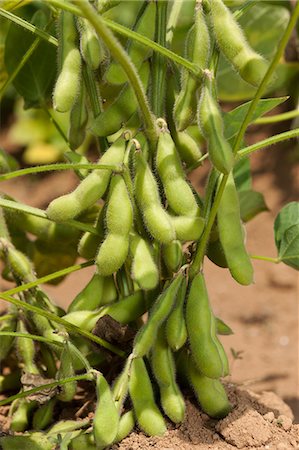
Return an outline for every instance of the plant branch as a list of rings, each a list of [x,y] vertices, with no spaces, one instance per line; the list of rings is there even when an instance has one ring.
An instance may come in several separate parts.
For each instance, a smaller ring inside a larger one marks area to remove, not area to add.
[[[264,117],[259,118],[254,121],[253,124],[257,125],[270,124],[289,120],[295,118],[299,116],[299,108],[294,110],[283,113]]]
[[[277,264],[281,262],[279,258],[267,257],[268,256],[254,255],[249,255],[251,259],[261,260],[264,261],[271,262]]]

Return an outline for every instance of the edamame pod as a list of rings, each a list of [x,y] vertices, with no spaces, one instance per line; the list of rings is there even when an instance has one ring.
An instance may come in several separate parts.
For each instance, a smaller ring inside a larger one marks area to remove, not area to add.
[[[220,267],[224,268],[228,268],[228,264],[225,256],[223,248],[219,239],[219,237],[217,240],[209,242],[207,250],[207,255],[208,257],[212,262]]]
[[[98,374],[97,377],[96,382],[97,404],[93,421],[93,431],[97,447],[105,447],[111,445],[114,441],[117,435],[119,424],[119,414],[115,405],[110,388],[106,380],[102,374]]]
[[[180,267],[182,263],[183,257],[183,251],[181,242],[177,240],[175,240],[167,244],[163,245],[162,248],[162,256],[165,264],[168,269],[172,272],[177,272]]]
[[[129,410],[122,415],[119,422],[119,426],[116,438],[115,437],[114,443],[116,443],[120,442],[130,434],[133,429],[135,425],[135,417],[133,411],[134,410]]]
[[[135,338],[133,348],[133,355],[141,357],[146,355],[154,343],[160,325],[166,320],[170,313],[175,302],[178,290],[182,282],[183,274],[179,273],[164,290],[159,296],[152,307],[148,320],[144,326],[140,329]]]
[[[132,362],[129,386],[129,391],[137,421],[141,429],[149,436],[162,435],[166,432],[166,426],[162,415],[158,407],[155,402],[153,390],[152,386],[143,358],[134,358]]]
[[[38,374],[40,373],[36,365],[35,361],[35,353],[36,353],[34,341],[32,339],[21,337],[16,337],[16,345],[18,357],[24,365],[23,370],[28,373],[34,374]],[[26,326],[23,320],[19,319],[17,327],[17,331],[20,333],[28,334]]]
[[[195,119],[197,108],[197,92],[202,81],[188,71],[184,70],[182,75],[181,90],[176,100],[174,108],[174,116],[177,128],[180,131],[185,130]],[[201,4],[198,4],[196,9],[194,25],[193,26],[188,33],[186,51],[186,57],[203,70],[206,68],[209,56],[210,42],[209,32],[206,24],[203,10]]]
[[[72,354],[70,350],[67,341],[61,353],[60,362],[60,366],[58,370],[56,378],[58,379],[71,377],[75,375],[72,358]],[[76,393],[77,385],[76,381],[73,381],[60,386],[60,391],[56,398],[64,402],[67,402],[72,400]]]
[[[151,365],[160,389],[161,405],[166,415],[175,423],[179,423],[183,421],[185,413],[185,403],[181,392],[176,382],[175,373],[175,364],[172,352],[167,342],[165,335],[165,328],[163,325],[158,332],[157,338],[153,346],[151,354]]]
[[[104,284],[104,277],[96,273],[95,273],[91,279],[81,292],[77,295],[70,305],[68,309],[68,313],[75,311],[88,310],[94,310],[102,305],[102,300]]]
[[[89,232],[84,233],[79,242],[78,247],[78,251],[79,255],[87,259],[91,259],[95,258],[98,249],[100,245],[104,238],[105,233],[104,220],[105,219],[104,214],[104,208],[102,207],[95,222],[94,227],[98,234],[96,234]]]
[[[81,74],[81,58],[79,50],[77,47],[77,34],[73,14],[66,11],[60,11],[59,26],[60,32],[59,41],[60,47],[59,51],[60,63],[60,72],[56,82],[53,94],[53,102],[55,110],[61,112],[66,112],[70,110],[75,101],[79,91]]]
[[[32,263],[26,255],[20,251],[15,248],[14,245],[4,238],[0,238],[0,254],[2,251],[5,256],[5,261],[9,269],[12,273],[15,278],[25,283],[34,281],[35,277]]]
[[[91,131],[96,135],[105,137],[113,134],[121,128],[124,123],[128,121],[134,112],[138,110],[138,103],[133,89],[130,84],[125,84],[120,93],[113,103],[99,115],[95,118],[91,125]],[[142,83],[146,88],[149,78],[149,66],[147,62],[145,62],[140,71],[140,78]]]
[[[212,94],[212,84],[210,80],[206,80],[203,87],[200,99],[198,112],[199,118],[199,124],[202,131],[208,142],[208,149],[209,157],[212,163],[216,168],[216,169],[225,174],[229,173],[233,167],[234,159],[233,153],[230,145],[223,135],[223,121],[220,109],[215,99]]]
[[[55,398],[51,398],[48,402],[40,406],[35,412],[33,416],[33,420],[32,424],[34,429],[37,430],[43,430],[48,427],[53,420],[54,418],[54,414],[53,416],[55,406],[57,401]]]
[[[219,206],[217,214],[219,237],[231,275],[237,282],[244,285],[250,285],[253,281],[253,269],[251,261],[245,247],[242,226],[240,216],[240,211],[239,200],[233,176],[234,175],[230,174],[225,187]]]
[[[185,179],[185,177],[178,154],[170,134],[166,129],[161,129],[159,134],[156,161],[157,170],[162,183],[163,187],[169,206],[175,214],[185,216],[197,216],[201,213],[193,193],[189,185]]]
[[[36,402],[34,401],[27,401],[27,399],[20,399],[18,403],[17,407],[12,416],[11,420],[10,429],[15,432],[22,432],[26,430],[28,426],[30,418],[30,414],[32,410],[36,407]]]
[[[217,379],[212,379],[207,377],[198,371],[196,367],[191,358],[189,358],[188,365],[188,372],[190,383],[201,406],[204,412],[208,414],[211,417],[218,419],[225,417],[231,410],[231,406],[228,400],[226,392],[221,382]]]
[[[194,165],[198,163],[202,156],[202,153],[198,144],[193,137],[186,132],[178,132],[174,138],[177,150],[182,160],[186,165],[188,169]]]
[[[83,84],[80,89],[78,96],[71,109],[70,116],[70,124],[68,132],[68,139],[69,145],[72,150],[76,150],[83,144],[86,134],[86,128],[88,120],[88,113],[86,105],[85,89]]]
[[[70,449],[73,450],[96,450],[96,446],[94,440],[94,436],[90,433],[83,433],[73,439],[72,438]]]
[[[210,13],[213,31],[218,45],[220,49],[228,60],[233,66],[244,80],[253,85],[258,86],[266,73],[268,68],[268,64],[263,57],[253,50],[249,44],[243,32],[229,9],[225,5],[222,0],[214,0],[210,2]]]
[[[166,333],[167,341],[170,347],[174,351],[179,350],[185,343],[187,339],[187,331],[184,314],[184,309],[185,299],[187,287],[187,281],[185,276],[180,287],[177,294],[177,299],[175,305],[166,322]]]
[[[12,336],[1,336],[0,355],[0,362],[4,360],[10,351],[16,339]],[[13,316],[5,321],[2,325],[1,323],[0,331],[16,332],[17,321],[15,316]]]
[[[146,226],[152,236],[158,241],[164,243],[168,243],[175,239],[175,231],[168,214],[162,206],[157,182],[150,168],[141,152],[135,152],[136,162],[135,189],[135,197],[139,208],[142,214]]]
[[[136,282],[141,289],[146,290],[154,289],[157,285],[159,281],[159,275],[158,268],[154,260],[149,244],[137,234],[130,234],[130,249],[132,256],[132,264],[131,268],[132,272],[132,277]]]
[[[192,281],[186,304],[186,323],[191,350],[194,361],[201,373],[210,378],[219,378],[228,375],[229,371],[228,362],[226,355],[220,342],[216,334],[216,326],[215,319],[210,307],[208,295],[203,275],[199,272]]]
[[[188,216],[169,216],[177,237],[181,241],[189,241],[198,240],[203,232],[205,220],[201,217],[195,216],[192,217]]]
[[[105,58],[105,53],[101,43],[96,32],[89,22],[89,21],[83,18],[79,18],[78,21],[79,25],[80,39],[80,51],[82,56],[84,60],[91,70],[95,70],[98,69],[101,63]]]
[[[111,170],[105,169],[99,169],[92,172],[83,180],[81,182],[73,192],[54,199],[49,205],[46,212],[49,218],[57,222],[61,222],[72,219],[91,206],[104,195],[108,186],[111,174]],[[125,151],[125,140],[121,137],[112,144],[99,161],[99,164],[108,165],[116,165],[122,163]]]
[[[7,435],[0,437],[0,444],[3,450],[52,450],[53,448],[53,443],[42,433],[33,433],[21,435],[15,435],[13,436]]]

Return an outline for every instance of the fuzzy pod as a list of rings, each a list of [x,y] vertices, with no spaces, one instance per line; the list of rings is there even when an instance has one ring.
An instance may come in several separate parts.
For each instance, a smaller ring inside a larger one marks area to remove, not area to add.
[[[176,148],[180,157],[185,164],[188,169],[194,165],[198,164],[199,161],[202,157],[202,153],[199,145],[192,136],[185,132],[177,132],[175,138]]]
[[[86,98],[84,85],[80,88],[78,96],[76,100],[72,106],[70,113],[70,123],[68,133],[68,140],[70,148],[74,151],[80,147],[83,143],[86,136],[86,128],[88,120],[88,112],[86,104]],[[87,163],[89,162],[84,160],[80,163]]]
[[[167,268],[172,272],[177,272],[181,265],[183,260],[183,251],[181,242],[177,240],[175,240],[167,244],[163,245],[162,248],[162,254],[163,260]]]
[[[72,354],[69,348],[68,343],[66,343],[61,353],[60,362],[60,366],[57,372],[56,379],[61,379],[70,377],[75,376],[75,371],[73,365]],[[71,401],[74,397],[76,393],[77,387],[77,381],[73,381],[60,386],[60,391],[57,397],[60,401],[67,402]]]
[[[84,60],[91,70],[97,70],[102,62],[105,58],[105,52],[96,32],[88,20],[81,18],[78,21],[79,25],[80,39],[80,51],[82,56]]]
[[[115,405],[110,387],[103,375],[99,374],[97,376],[96,383],[97,403],[93,421],[93,433],[97,447],[105,447],[111,445],[116,438],[119,426],[119,419],[120,421],[119,413]]]
[[[129,235],[121,235],[109,233],[101,245],[98,252],[96,259],[97,269],[99,274],[105,277],[111,275],[115,272],[117,272],[124,263],[127,257],[129,248]]]
[[[229,371],[227,356],[216,334],[216,322],[210,306],[208,295],[203,275],[199,272],[192,281],[186,304],[186,323],[192,356],[196,365],[202,374],[210,378],[219,378],[228,375]]]
[[[185,303],[185,299],[187,287],[187,282],[186,278],[184,278],[180,287],[177,294],[177,299],[175,305],[166,322],[166,333],[167,341],[170,347],[174,351],[176,351],[183,347],[187,339],[187,331],[185,319],[185,313],[184,309]]]
[[[132,264],[131,268],[133,280],[137,283],[140,288],[144,290],[149,290],[154,289],[157,285],[159,281],[159,273],[157,265],[154,260],[151,249],[149,243],[136,234],[131,234],[130,239],[130,250],[132,257]]]
[[[57,400],[53,398],[46,403],[40,406],[34,413],[32,421],[33,428],[36,430],[43,430],[49,426],[54,419],[54,408],[56,404]]]
[[[129,386],[129,391],[138,425],[148,436],[162,436],[166,431],[166,426],[162,415],[156,403],[155,402],[152,384],[145,365],[143,358],[134,358],[132,362]]]
[[[72,219],[93,205],[105,194],[110,180],[111,170],[105,169],[93,170],[78,186],[77,186],[73,192],[54,199],[49,205],[46,212],[49,218],[50,219],[56,222],[62,222]],[[121,137],[109,147],[109,148],[100,159],[98,163],[104,165],[114,165],[122,163],[125,151],[125,140]]]
[[[104,277],[96,273],[95,273],[85,287],[79,293],[74,299],[70,305],[68,309],[68,313],[75,311],[86,310],[94,310],[102,305],[102,300],[104,285]]]
[[[25,372],[38,375],[40,373],[35,361],[36,350],[34,341],[31,339],[23,337],[16,337],[16,347],[19,360],[23,363],[24,368],[23,368]],[[17,331],[21,333],[28,334],[26,326],[23,320],[19,318],[17,326]]]
[[[24,432],[28,427],[32,410],[36,407],[36,402],[34,401],[27,401],[27,399],[21,399],[18,403],[17,407],[12,416],[11,420],[10,429],[14,432]]]
[[[120,442],[130,434],[133,429],[135,425],[135,417],[133,411],[134,410],[130,410],[126,412],[120,417],[119,426],[116,438],[115,437],[114,443],[116,443]]]
[[[10,436],[8,435],[0,437],[0,444],[2,449],[5,450],[53,450],[53,443],[49,440],[47,438],[43,433],[36,432],[34,433],[19,435]]]
[[[253,281],[253,267],[244,243],[244,237],[240,215],[240,210],[239,199],[234,180],[233,175],[230,174],[223,193],[219,206],[217,214],[219,237],[230,272],[233,278],[239,283],[243,285],[250,285]]]
[[[181,242],[188,241],[193,241],[199,239],[203,231],[205,223],[203,217],[193,216],[194,217],[186,216],[170,216],[171,222],[175,230],[176,235],[178,240],[183,241]]]

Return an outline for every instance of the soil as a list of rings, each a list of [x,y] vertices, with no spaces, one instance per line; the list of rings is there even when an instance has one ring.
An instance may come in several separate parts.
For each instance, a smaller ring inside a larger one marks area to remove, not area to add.
[[[144,449],[221,450],[236,448],[279,449],[299,448],[299,424],[298,358],[298,273],[283,264],[276,265],[268,262],[254,260],[255,282],[252,286],[242,287],[232,280],[228,272],[207,261],[205,267],[208,288],[215,314],[227,322],[234,331],[234,335],[223,337],[222,341],[230,357],[231,374],[228,380],[228,387],[230,398],[235,407],[227,418],[217,423],[201,413],[190,399],[188,404],[186,421],[176,429],[171,424],[166,436],[159,438],[146,438],[142,433],[134,432],[120,444],[111,448],[126,450]],[[279,210],[285,203],[299,198],[299,145],[293,141],[256,154],[252,157],[253,187],[264,194],[269,211],[261,214],[247,225],[247,244],[250,254],[276,256],[273,229],[273,222]],[[76,176],[64,173],[56,173],[46,176],[30,177],[2,183],[1,190],[30,205],[45,208],[51,199],[70,190],[77,182]],[[85,285],[93,272],[94,268],[88,268],[71,275],[58,286],[44,286],[56,303],[66,306]],[[202,168],[192,173],[192,180],[200,192],[203,188],[207,169]],[[248,142],[255,142],[270,135],[256,127],[248,137]],[[0,289],[4,290],[11,285],[0,279]],[[283,128],[274,132],[285,131],[289,124],[285,123]],[[289,406],[293,412],[295,425],[291,425],[292,414]]]

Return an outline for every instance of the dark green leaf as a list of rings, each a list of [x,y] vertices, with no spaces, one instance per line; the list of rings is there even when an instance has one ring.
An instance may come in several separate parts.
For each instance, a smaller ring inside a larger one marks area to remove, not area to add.
[[[247,222],[263,211],[268,211],[268,209],[263,196],[260,192],[258,192],[251,190],[241,190],[239,192],[240,208],[242,221]]]
[[[299,225],[298,223],[287,229],[283,235],[279,251],[279,257],[281,261],[299,271]]]
[[[287,229],[288,229],[294,225],[299,225],[299,202],[290,202],[281,209],[275,220],[274,224],[275,242],[278,250],[280,249],[281,243],[283,239],[283,236]]]
[[[236,163],[236,164],[234,168],[234,177],[236,186],[238,191],[246,190],[250,190],[251,188],[251,179],[250,162],[249,158],[245,158],[240,160]]]
[[[51,97],[56,75],[56,52],[55,48],[45,41],[41,40],[34,52],[15,78],[13,83],[18,93],[24,98],[25,104],[25,108],[35,107],[39,107],[47,101]],[[18,66],[20,61],[37,37],[15,24],[11,24],[6,40],[5,51],[5,64],[8,75],[11,75]],[[39,10],[39,15],[35,21],[36,25],[45,24],[45,15]],[[42,21],[40,16],[43,15]]]

